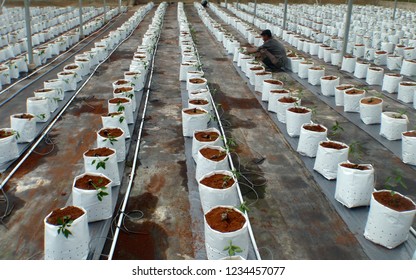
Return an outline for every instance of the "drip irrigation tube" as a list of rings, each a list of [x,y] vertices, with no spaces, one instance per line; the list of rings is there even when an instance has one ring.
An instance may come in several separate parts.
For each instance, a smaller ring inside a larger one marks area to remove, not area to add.
[[[142,134],[147,108],[150,92],[150,84],[151,86],[154,70],[154,63],[157,52],[162,29],[166,12],[163,16],[162,24],[160,30],[153,55],[152,59],[150,75],[148,81],[145,101],[142,116],[140,125],[137,139],[137,143],[135,151],[127,188],[126,192],[124,196],[122,207],[119,211],[120,215],[116,227],[109,254],[107,260],[112,260],[115,250],[118,238],[120,231],[124,218],[125,212],[135,177],[139,151],[140,151],[140,145]]]
[[[250,239],[252,243],[257,259],[257,260],[261,260],[261,256],[256,242],[254,236],[253,230],[252,229],[250,221],[248,224],[248,228]],[[220,131],[222,135],[224,143],[227,143],[227,138],[216,106],[212,106],[214,111],[215,111],[215,115],[218,121],[218,124],[220,128]],[[241,203],[245,202],[244,201],[240,188],[238,181],[237,183],[237,189],[239,198]],[[232,158],[229,152],[227,155],[231,169],[234,170],[235,168]],[[198,62],[201,66],[200,56],[198,51],[196,47],[195,46],[195,50]],[[215,104],[215,102],[211,94],[210,96],[210,100],[212,104]],[[208,84],[207,87],[209,88]]]

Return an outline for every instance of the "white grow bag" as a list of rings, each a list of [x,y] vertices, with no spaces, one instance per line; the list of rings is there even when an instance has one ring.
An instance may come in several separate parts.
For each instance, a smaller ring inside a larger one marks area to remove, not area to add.
[[[373,124],[377,124],[381,123],[381,115],[383,108],[383,100],[379,98],[375,97],[370,97],[366,98],[362,98],[359,105],[360,107],[359,111],[360,113],[360,118],[363,122],[364,124],[368,125]],[[373,104],[361,103],[364,101],[362,100],[367,100],[371,98],[381,100],[381,103]]]
[[[290,93],[290,91],[285,89],[279,89],[275,90],[270,90],[269,94],[268,111],[270,111],[276,113],[278,112],[278,107],[277,109],[278,104],[278,100],[283,97],[289,97]]]
[[[336,186],[335,195],[335,199],[342,204],[348,208],[351,208],[369,205],[372,193],[374,190],[375,182],[374,167],[370,164],[360,164],[361,166],[365,166],[369,168],[368,170],[361,170],[349,168],[342,166],[343,163],[349,163],[347,162],[341,162],[338,166]]]
[[[321,77],[321,82],[320,80],[321,88],[321,93],[325,96],[334,96],[335,94],[335,87],[340,85],[340,78],[335,76],[323,76],[325,77]],[[330,78],[332,79],[327,79]]]
[[[389,249],[393,249],[407,240],[411,226],[413,222],[416,212],[416,210],[401,212],[396,211],[381,204],[372,195],[370,205],[370,209],[364,233],[365,238],[375,243],[383,246]],[[402,195],[396,192],[396,194]]]
[[[303,124],[312,122],[311,121],[312,111],[309,109],[305,107],[299,107],[299,108],[308,110],[308,112],[306,113],[300,113],[292,112],[289,107],[286,111],[286,124],[287,132],[290,137],[296,137],[300,135],[301,128]]]
[[[312,85],[320,85],[321,79],[325,74],[325,69],[316,69],[313,67],[308,69],[308,83]]]
[[[321,125],[325,130],[324,132],[321,132],[309,130],[304,128],[307,125],[312,125],[310,124],[304,124],[301,128],[299,140],[297,148],[297,152],[304,156],[311,157],[316,157],[317,152],[318,148],[320,142],[325,141],[327,137],[327,128]]]
[[[117,127],[106,127],[104,128],[103,128],[97,132],[97,147],[104,147],[111,148],[116,150],[117,160],[117,162],[121,162],[125,160],[126,156],[126,152],[125,135],[124,130],[122,135],[114,139],[118,141],[114,141],[112,142],[107,138],[103,137],[98,133],[102,130],[107,129],[114,129]]]
[[[36,120],[34,115],[30,114],[28,114],[33,116],[34,117],[30,119],[24,118],[19,118],[16,116],[22,115],[20,114],[15,114],[10,116],[11,128],[17,132],[18,132],[19,137],[17,139],[17,143],[25,143],[32,142],[36,136]]]
[[[225,205],[235,207],[239,206],[239,199],[237,191],[237,179],[234,177],[232,172],[225,170],[216,171],[210,172],[202,176],[200,180],[198,181],[199,191],[203,212],[206,213],[212,208],[219,205]],[[234,183],[231,187],[224,189],[217,189],[209,187],[201,183],[202,180],[216,174],[220,174],[231,177],[234,181]]]
[[[44,220],[44,244],[45,260],[86,260],[88,256],[90,238],[87,217],[87,211],[83,208],[84,214],[72,222],[71,227],[68,229],[73,233],[66,238],[62,233],[58,234],[58,230],[59,226],[49,224],[46,222],[48,218],[52,213],[52,211]]]
[[[360,93],[352,93],[358,90],[356,89],[351,89],[349,90],[344,91],[344,95],[343,100],[344,98],[344,112],[359,112],[360,108],[360,100],[365,96],[365,92],[364,90],[360,90]]]
[[[234,245],[240,247],[243,251],[240,253],[235,253],[238,255],[246,259],[248,254],[249,239],[247,218],[242,212],[237,209],[227,206],[222,206],[237,211],[246,217],[246,222],[241,229],[233,232],[225,233],[220,232],[213,229],[209,226],[204,216],[205,230],[205,242],[208,260],[217,260],[223,258],[227,256],[227,252],[223,251],[225,247],[229,246],[231,240]]]
[[[121,114],[113,115],[109,116],[108,114],[106,115],[102,115],[101,118],[103,127],[117,127],[123,130],[125,134],[125,138],[128,139],[131,137],[126,118],[125,117],[125,113],[123,112],[118,112]]]
[[[192,137],[195,130],[202,129],[206,129],[210,120],[210,117],[209,112],[201,108],[194,108],[204,111],[204,113],[198,114],[190,114],[186,113],[187,109],[183,109],[182,112],[182,120],[183,132],[183,136],[188,137]]]
[[[127,102],[119,103],[121,104],[114,103],[110,103],[110,101],[114,99],[112,99],[108,100],[108,113],[119,112],[123,112],[125,113],[125,117],[128,124],[133,124],[134,122],[134,118],[132,101],[131,99],[126,97],[121,97],[128,100]],[[124,110],[123,108],[124,106]]]
[[[271,90],[282,89],[283,85],[283,84],[281,81],[273,79],[267,79],[263,81],[262,96],[262,101],[264,101],[269,102],[270,92]]]
[[[343,143],[334,141],[329,141],[339,144],[344,145],[342,146],[346,147],[339,150],[337,149],[327,148],[320,145],[324,142],[319,143],[316,157],[314,165],[314,170],[318,172],[327,179],[330,180],[336,179],[337,175],[338,163],[347,161],[348,157],[349,146]]]
[[[221,135],[219,131],[215,128],[206,128],[208,129],[200,130],[195,130],[193,134],[192,147],[192,155],[195,162],[197,162],[197,158],[199,149],[206,145],[215,146],[220,146],[222,142]],[[212,141],[205,141],[203,142],[198,140],[195,136],[195,135],[200,132],[214,132],[218,134],[218,138]]]
[[[47,98],[41,97],[29,97],[26,102],[27,112],[33,115],[35,115],[36,119],[36,122],[44,122],[48,121],[50,117],[49,102]]]
[[[406,103],[410,103],[415,102],[414,99],[415,92],[416,88],[416,83],[414,82],[401,82],[399,85],[397,99],[401,101]]]
[[[301,100],[298,98],[296,97],[292,97],[297,100],[296,101],[291,103],[281,102],[280,100],[282,97],[277,101],[277,117],[279,121],[279,122],[286,123],[286,113],[287,109],[292,108],[296,106],[300,106],[301,104]]]
[[[0,163],[4,163],[8,161],[12,160],[18,157],[19,156],[18,149],[17,141],[17,137],[13,129],[9,128],[4,128],[0,130],[2,130],[8,132],[13,132],[13,134],[9,136],[4,138],[0,138]]]
[[[402,133],[402,161],[407,164],[416,165],[416,137],[407,136]],[[410,131],[413,132],[415,131]]]
[[[112,181],[102,173],[93,173],[87,172],[74,178],[72,189],[72,195],[73,205],[85,209],[87,212],[88,222],[93,222],[108,219],[112,217],[112,191],[111,189]],[[87,190],[76,188],[75,185],[76,181],[87,175],[106,177],[110,181],[107,185],[103,186],[96,186],[99,187],[105,187],[105,192],[109,194],[102,197],[102,201],[99,201],[97,196],[98,190]]]
[[[388,74],[390,73],[386,74],[385,73],[382,85],[382,91],[385,91],[389,93],[394,93],[398,91],[399,84],[402,82],[403,78],[401,75],[397,76],[394,74]]]
[[[44,82],[44,88],[48,88],[55,89],[57,96],[57,97],[60,101],[64,100],[64,90],[63,81],[59,79],[52,79]]]
[[[384,69],[379,67],[369,67],[367,71],[366,79],[366,83],[370,85],[380,85],[380,87],[383,83],[383,81]]]
[[[350,84],[342,84],[334,88],[335,100],[336,107],[337,106],[344,106],[344,95],[345,91],[354,87],[354,85]]]
[[[205,158],[201,153],[200,150],[206,148],[215,149],[223,152],[227,151],[223,148],[219,146],[215,146],[205,145],[198,150],[197,160],[196,173],[195,177],[197,181],[204,175],[208,173],[213,171],[224,170],[229,170],[229,167],[228,156],[227,156],[223,159],[219,161],[215,161],[210,159]]]
[[[403,115],[404,118],[396,118],[392,117],[399,114],[398,113],[392,112],[383,112],[381,115],[381,120],[380,135],[391,141],[396,140],[400,140],[402,136],[402,133],[408,130],[407,128],[409,121],[407,116]]]
[[[86,154],[88,151],[83,154],[85,172],[91,172],[96,173],[98,172],[109,178],[112,182],[111,181],[111,186],[115,186],[120,185],[120,178],[117,159],[116,150],[112,148],[108,148],[114,153],[108,156],[87,156]],[[101,161],[105,163],[105,168],[98,165]]]

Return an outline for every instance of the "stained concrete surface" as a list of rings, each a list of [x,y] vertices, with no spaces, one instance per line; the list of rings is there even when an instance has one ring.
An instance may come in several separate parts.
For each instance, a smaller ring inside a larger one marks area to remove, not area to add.
[[[181,118],[182,103],[179,78],[180,52],[178,45],[179,30],[177,20],[177,8],[176,3],[168,6],[155,60],[155,67],[139,156],[140,164],[126,211],[129,212],[139,210],[145,215],[139,220],[126,219],[126,225],[130,232],[122,231],[118,240],[114,259],[189,259],[194,257],[193,237],[190,225],[191,221],[188,197],[185,155]]]

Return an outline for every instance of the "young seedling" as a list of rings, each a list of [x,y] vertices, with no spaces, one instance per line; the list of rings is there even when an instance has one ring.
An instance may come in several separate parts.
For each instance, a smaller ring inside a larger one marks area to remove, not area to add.
[[[241,172],[240,172],[236,169],[234,169],[230,172],[232,172],[234,177],[238,180],[242,175]]]
[[[95,184],[94,184],[92,180],[89,180],[89,184],[93,186],[97,191],[97,197],[99,201],[103,201],[102,200],[104,196],[108,196],[108,193],[105,191],[107,190],[105,186],[98,186]],[[103,183],[102,182],[102,179],[100,179],[98,183],[99,184]]]
[[[250,210],[245,201],[244,201],[240,204],[239,209],[240,211],[244,213],[246,213],[250,211]]]
[[[406,110],[400,110],[399,112],[392,115],[393,118],[398,119],[403,119],[404,117],[407,112]]]
[[[57,220],[59,227],[57,231],[58,232],[58,236],[61,232],[68,240],[69,235],[72,235],[72,233],[68,228],[72,226],[70,225],[74,222],[73,221],[71,218],[71,216],[64,216],[63,218],[59,217]]]
[[[18,139],[20,138],[20,133],[18,131],[14,130],[12,132],[14,136],[15,134],[17,140]]]
[[[225,247],[224,250],[228,252],[229,257],[235,256],[236,253],[242,253],[243,251],[239,246],[233,245],[232,241],[230,239],[229,246]]]
[[[215,96],[218,91],[218,89],[216,88],[212,88],[214,89],[210,89],[211,95],[214,96]]]
[[[106,139],[103,140],[103,142],[106,142],[107,140],[109,141],[111,145],[113,145],[115,144],[113,143],[118,141],[114,136],[108,135]]]
[[[227,175],[223,177],[223,180],[222,189],[225,189],[228,183],[232,178],[232,176],[227,176]]]
[[[95,165],[96,163],[96,170],[98,170],[100,168],[104,169],[105,171],[106,167],[106,163],[109,159],[108,157],[103,160],[101,160],[97,155],[96,159],[92,161],[92,165]]]
[[[318,110],[317,106],[312,107],[310,108],[312,116],[311,117],[312,121],[317,122],[315,123],[319,122],[317,120],[317,108]]]
[[[35,116],[39,118],[39,119],[44,120],[46,117],[47,116],[43,113]]]
[[[344,129],[337,120],[336,122],[335,120],[335,124],[332,126],[331,130],[331,134],[329,135],[334,136],[335,136],[340,134],[342,134],[340,133],[344,131]]]
[[[363,148],[362,144],[358,141],[354,141],[350,143],[349,148],[349,155],[353,158],[358,159],[356,160],[361,160],[362,157],[364,153],[363,152]]]
[[[118,106],[117,111],[119,112],[123,112],[125,110],[125,106],[123,106],[121,102],[118,102],[117,105]]]
[[[304,95],[304,90],[303,89],[299,89],[297,92],[296,97],[300,99],[301,101],[303,99]]]
[[[394,169],[392,175],[387,177],[384,183],[384,187],[389,190],[390,190],[391,195],[394,196],[396,192],[395,193],[394,188],[396,188],[399,186],[403,187],[403,188],[407,189],[407,185],[404,183],[403,178],[403,172],[399,169]]]
[[[221,220],[224,221],[228,221],[229,218],[228,215],[231,211],[231,209],[229,209],[225,210],[225,211],[221,213]]]
[[[202,71],[203,69],[203,64],[201,63],[200,62],[197,66],[197,71]]]

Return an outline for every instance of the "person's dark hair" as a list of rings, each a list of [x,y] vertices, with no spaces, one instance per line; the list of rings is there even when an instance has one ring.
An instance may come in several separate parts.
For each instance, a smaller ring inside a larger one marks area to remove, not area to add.
[[[264,30],[263,30],[260,35],[263,36],[273,37],[272,36],[272,34],[270,30],[268,29]]]

